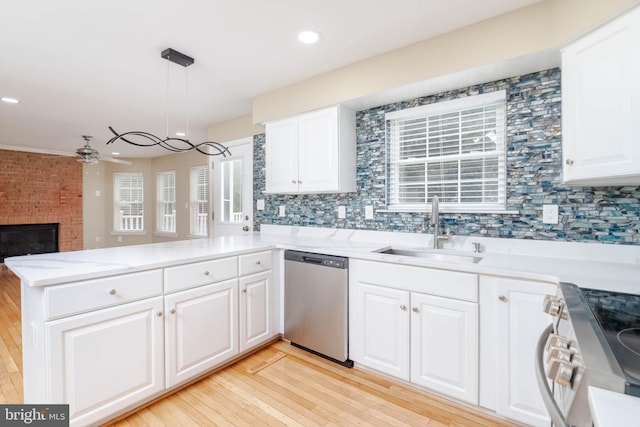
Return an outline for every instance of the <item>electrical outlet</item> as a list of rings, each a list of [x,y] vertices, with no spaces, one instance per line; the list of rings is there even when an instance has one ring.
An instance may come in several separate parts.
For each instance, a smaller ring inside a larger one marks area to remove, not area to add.
[[[285,205],[281,205],[279,206],[278,215],[280,217],[285,217]]]
[[[345,219],[346,217],[346,210],[345,206],[338,206],[338,218],[341,219]]]
[[[373,219],[374,215],[373,206],[365,206],[365,219],[369,220]]]
[[[257,210],[264,210],[265,208],[265,200],[263,199],[258,199],[257,202]]]
[[[548,224],[558,224],[558,206],[556,205],[543,205],[543,223]]]

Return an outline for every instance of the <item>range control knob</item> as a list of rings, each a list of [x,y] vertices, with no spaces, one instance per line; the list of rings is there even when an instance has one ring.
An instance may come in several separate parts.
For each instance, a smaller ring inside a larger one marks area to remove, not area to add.
[[[545,351],[549,351],[553,348],[568,349],[570,344],[570,340],[566,338],[556,334],[551,333],[547,338],[545,345]]]
[[[554,317],[558,315],[558,314],[562,309],[564,304],[561,299],[553,295],[545,295],[543,303],[543,307],[544,311]]]
[[[565,348],[552,347],[549,351],[547,355],[547,363],[550,363],[551,359],[556,359],[561,360],[567,362],[571,362],[573,357],[574,352],[571,349]]]
[[[561,386],[570,388],[574,372],[574,366],[569,362],[554,358],[552,358],[549,363],[548,368],[546,373],[547,377],[553,381]]]

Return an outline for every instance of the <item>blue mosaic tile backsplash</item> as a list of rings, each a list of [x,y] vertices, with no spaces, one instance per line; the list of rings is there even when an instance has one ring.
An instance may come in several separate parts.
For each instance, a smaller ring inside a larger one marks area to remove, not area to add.
[[[385,208],[385,113],[446,100],[505,89],[507,93],[507,209],[519,214],[441,214],[441,229],[449,228],[454,235],[550,240],[631,244],[640,244],[640,187],[626,186],[593,188],[589,187],[567,187],[562,184],[561,119],[561,71],[556,68],[360,111],[356,113],[357,139],[357,192],[345,194],[295,195],[265,194],[265,134],[254,136],[254,199],[265,199],[265,211],[254,210],[254,229],[259,230],[261,224],[270,224],[427,233],[433,232],[428,216],[423,213],[376,212]],[[554,204],[559,206],[559,224],[542,224],[542,204]],[[374,220],[365,220],[364,208],[367,204],[374,206]],[[338,219],[337,209],[339,205],[346,206],[346,219]],[[286,217],[278,217],[278,205],[286,205]]]

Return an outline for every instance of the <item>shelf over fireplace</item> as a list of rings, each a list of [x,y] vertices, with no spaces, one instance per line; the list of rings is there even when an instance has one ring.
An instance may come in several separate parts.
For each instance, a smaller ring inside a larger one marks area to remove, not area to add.
[[[28,224],[6,225],[0,225],[0,264],[6,257],[34,254],[50,253],[59,251],[59,223],[48,223],[46,224]]]

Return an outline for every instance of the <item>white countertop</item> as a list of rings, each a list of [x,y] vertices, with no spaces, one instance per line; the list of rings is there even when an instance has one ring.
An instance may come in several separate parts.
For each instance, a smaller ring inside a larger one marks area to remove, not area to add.
[[[5,263],[22,281],[23,285],[37,287],[164,267],[274,248],[292,249],[387,262],[399,263],[491,275],[509,276],[522,279],[555,283],[568,282],[584,287],[640,294],[640,246],[629,246],[588,243],[550,242],[510,239],[472,238],[454,236],[440,252],[482,256],[480,263],[444,262],[418,258],[383,254],[375,252],[390,247],[399,247],[429,250],[433,240],[431,235],[421,234],[278,226],[263,226],[261,233],[250,233],[245,235],[89,250],[6,258]],[[639,419],[640,398],[598,390],[590,390],[589,397],[595,416],[599,421],[596,425],[601,427],[623,425],[604,421]],[[482,250],[479,255],[472,252],[473,242],[481,243]]]

